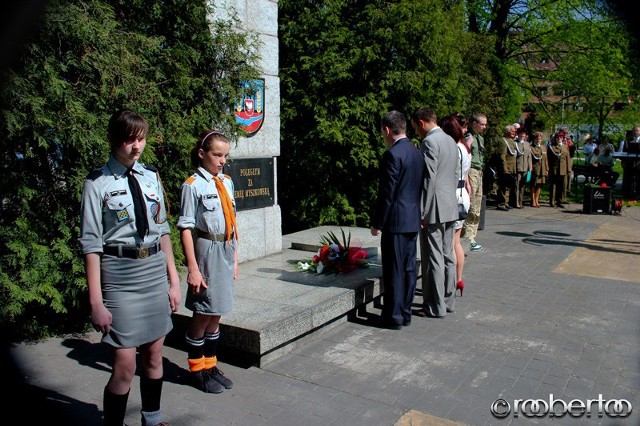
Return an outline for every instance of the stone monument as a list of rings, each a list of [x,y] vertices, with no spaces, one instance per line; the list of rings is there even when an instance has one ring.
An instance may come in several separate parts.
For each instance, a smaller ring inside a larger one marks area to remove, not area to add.
[[[245,83],[245,96],[235,104],[234,112],[238,121],[248,135],[232,146],[229,164],[224,171],[231,176],[236,187],[235,196],[238,214],[239,240],[239,263],[267,256],[282,251],[282,237],[281,212],[277,197],[277,158],[280,154],[280,96],[278,52],[278,2],[269,0],[212,0],[213,12],[209,19],[214,20],[219,19],[228,20],[235,14],[241,26],[237,31],[245,31],[257,35],[261,45],[259,69],[264,73],[259,80]]]

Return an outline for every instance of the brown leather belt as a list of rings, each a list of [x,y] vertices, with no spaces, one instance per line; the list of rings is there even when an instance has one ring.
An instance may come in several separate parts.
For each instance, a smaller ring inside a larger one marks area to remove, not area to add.
[[[157,254],[160,250],[160,244],[156,243],[155,245],[148,247],[137,247],[115,246],[103,246],[103,253],[107,255],[116,256],[122,258],[142,259]]]
[[[198,231],[198,237],[213,241],[224,242],[225,240],[226,235],[223,233],[217,234],[207,233],[203,231],[199,230]],[[232,239],[233,237],[233,233],[231,237]]]

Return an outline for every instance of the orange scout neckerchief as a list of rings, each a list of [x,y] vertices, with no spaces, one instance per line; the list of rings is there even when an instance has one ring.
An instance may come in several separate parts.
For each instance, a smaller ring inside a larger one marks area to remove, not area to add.
[[[235,232],[235,238],[237,241],[238,237],[237,224],[232,202],[228,192],[222,181],[218,176],[214,176],[215,183],[222,205],[225,222],[225,240],[229,241]]]

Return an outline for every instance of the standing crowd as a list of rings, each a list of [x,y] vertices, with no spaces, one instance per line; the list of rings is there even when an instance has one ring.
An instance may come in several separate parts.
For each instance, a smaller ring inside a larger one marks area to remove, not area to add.
[[[380,164],[378,196],[372,216],[371,234],[375,236],[382,233],[381,242],[384,294],[381,319],[383,328],[399,329],[410,325],[412,316],[442,318],[455,311],[456,298],[463,295],[465,286],[463,276],[465,254],[461,242],[463,236],[469,240],[472,252],[483,249],[475,240],[480,221],[484,159],[484,140],[481,134],[487,126],[487,117],[477,113],[468,119],[457,112],[439,119],[432,110],[421,106],[412,113],[410,123],[421,141],[419,149],[406,135],[408,120],[399,111],[390,111],[381,119],[381,131],[388,148],[383,154]],[[418,241],[420,247],[423,305],[420,310],[412,311],[418,273],[417,256]]]

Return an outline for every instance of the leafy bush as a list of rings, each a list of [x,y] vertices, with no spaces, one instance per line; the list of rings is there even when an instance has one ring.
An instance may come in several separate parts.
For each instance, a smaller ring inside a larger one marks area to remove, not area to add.
[[[57,0],[51,1],[14,65],[3,72],[0,142],[2,158],[0,178],[5,184],[0,187],[0,325],[3,335],[12,340],[37,339],[58,332],[83,330],[87,324],[87,300],[84,268],[77,241],[79,234],[79,209],[82,186],[87,173],[105,163],[109,154],[106,132],[107,121],[115,109],[126,107],[142,113],[151,122],[148,143],[142,161],[159,166],[170,205],[178,206],[179,186],[191,172],[188,152],[201,130],[216,125],[234,138],[240,133],[229,110],[240,91],[240,81],[257,77],[257,40],[234,30],[235,21],[209,23],[205,17],[210,12],[200,0],[176,0],[150,3],[142,0],[91,0],[70,2]],[[174,250],[180,262],[182,252],[174,230]]]

